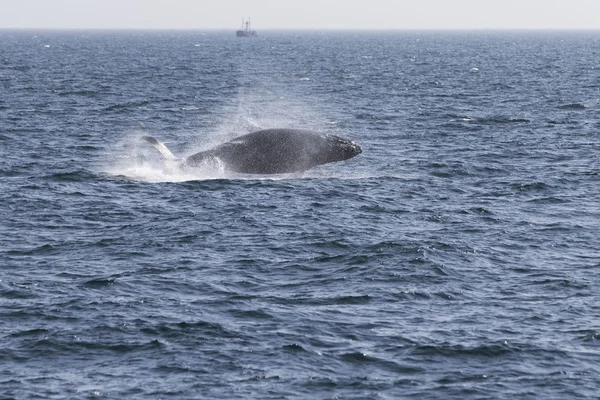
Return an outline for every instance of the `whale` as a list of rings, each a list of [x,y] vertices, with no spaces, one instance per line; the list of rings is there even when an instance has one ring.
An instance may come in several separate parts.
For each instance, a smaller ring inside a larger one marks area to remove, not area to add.
[[[359,155],[362,151],[361,147],[351,140],[330,134],[326,134],[311,130],[284,128],[274,128],[261,130],[244,135],[205,151],[198,152],[185,158],[178,158],[161,142],[152,136],[143,136],[142,139],[157,149],[166,160],[177,162],[182,169],[197,168],[202,168],[218,166],[226,171],[249,174],[277,174],[302,172],[319,165],[347,160]]]

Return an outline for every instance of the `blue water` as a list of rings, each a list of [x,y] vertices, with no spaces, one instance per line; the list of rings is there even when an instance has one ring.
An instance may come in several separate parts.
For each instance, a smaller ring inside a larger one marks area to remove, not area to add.
[[[598,397],[600,382],[600,32],[554,32],[260,32],[256,39],[237,39],[233,32],[166,32],[0,31],[0,399],[56,398],[171,399],[208,398],[332,398],[557,399]],[[186,156],[255,130],[276,127],[306,128],[343,136],[360,143],[364,152],[356,158],[295,174],[256,176],[213,170],[182,171],[166,163],[140,136],[151,135],[165,142],[176,155]]]

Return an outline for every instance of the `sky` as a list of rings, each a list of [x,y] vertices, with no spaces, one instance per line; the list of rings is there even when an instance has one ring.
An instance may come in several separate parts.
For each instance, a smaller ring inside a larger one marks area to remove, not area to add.
[[[600,0],[7,0],[6,0],[0,0],[0,28],[106,29],[239,29],[243,17],[251,17],[253,28],[259,31],[263,29],[600,29]]]

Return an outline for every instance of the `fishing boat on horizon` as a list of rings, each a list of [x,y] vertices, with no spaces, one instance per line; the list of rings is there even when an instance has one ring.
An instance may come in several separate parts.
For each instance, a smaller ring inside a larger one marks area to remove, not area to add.
[[[245,21],[243,17],[242,20],[242,24],[241,29],[237,30],[236,32],[236,36],[239,37],[255,37],[257,36],[257,32],[251,29],[250,18],[246,19]]]

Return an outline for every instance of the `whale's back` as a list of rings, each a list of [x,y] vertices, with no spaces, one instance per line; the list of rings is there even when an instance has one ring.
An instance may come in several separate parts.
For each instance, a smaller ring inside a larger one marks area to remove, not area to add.
[[[189,166],[198,166],[212,159],[216,159],[224,165],[225,169],[236,172],[258,174],[266,174],[287,173],[304,171],[317,165],[337,161],[341,161],[353,157],[361,152],[360,147],[351,141],[331,135],[327,135],[312,131],[296,129],[268,129],[255,132],[242,136],[220,145],[210,150],[194,154],[186,159],[185,164]]]

